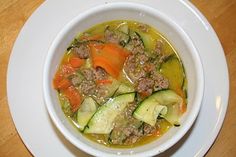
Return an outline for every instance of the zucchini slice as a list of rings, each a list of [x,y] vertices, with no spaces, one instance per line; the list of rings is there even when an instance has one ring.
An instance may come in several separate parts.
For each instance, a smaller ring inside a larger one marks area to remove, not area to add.
[[[138,33],[140,37],[143,42],[145,49],[149,52],[154,49],[155,43],[155,41],[150,34],[139,31],[136,33]]]
[[[181,89],[183,85],[185,76],[183,67],[181,63],[177,57],[170,57],[167,61],[161,64],[160,71],[169,81],[169,88],[172,89]]]
[[[135,91],[134,87],[128,85],[124,83],[121,83],[118,88],[115,94],[116,95],[118,95],[126,93],[130,93]]]
[[[88,98],[85,98],[79,109],[77,113],[77,122],[79,126],[79,129],[82,131],[87,124],[88,122],[96,111],[97,109],[97,105],[95,101],[90,97],[86,97]]]
[[[154,100],[149,99],[147,102],[143,102],[141,106],[134,112],[133,116],[137,119],[147,123],[151,125],[151,126],[155,126],[157,117],[161,114],[161,115],[165,115],[167,112],[167,107],[159,104],[159,103]]]
[[[180,105],[182,105],[183,101],[183,99],[173,91],[171,90],[164,90],[155,93],[150,96],[140,103],[140,104],[133,114],[134,117],[151,125],[154,126],[156,122],[158,115],[164,118],[173,125],[178,124],[179,124],[179,119],[181,115],[180,109]]]
[[[107,85],[103,85],[106,87],[107,91],[107,95],[104,97],[108,98],[113,96],[118,89],[120,85],[120,82],[115,79],[111,78],[108,78],[112,80],[112,83]]]
[[[84,130],[84,133],[88,133],[105,134],[109,134],[113,128],[114,126],[114,121],[117,116],[118,115],[123,111],[128,104],[128,103],[133,102],[135,97],[135,93],[130,93],[126,94],[120,95],[114,98],[109,100],[102,106],[98,109],[88,123]]]
[[[141,31],[137,31],[137,32],[139,35],[143,43],[145,49],[145,53],[148,57],[155,58],[157,57],[157,53],[155,51],[154,53],[156,42],[158,41],[154,38],[153,37],[153,36],[148,33],[143,32]]]
[[[122,23],[124,24],[121,24],[118,28],[119,31],[125,33],[125,34],[129,34],[129,27],[127,23]]]

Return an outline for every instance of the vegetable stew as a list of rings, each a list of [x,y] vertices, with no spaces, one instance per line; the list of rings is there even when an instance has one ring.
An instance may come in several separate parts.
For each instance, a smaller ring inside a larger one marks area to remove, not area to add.
[[[167,40],[156,30],[148,25],[134,21],[119,20],[99,24],[77,35],[67,49],[55,75],[53,81],[53,86],[58,92],[58,97],[60,101],[62,110],[75,127],[86,137],[94,141],[110,147],[117,147],[128,148],[141,145],[152,141],[161,136],[171,128],[180,126],[180,119],[182,115],[187,109],[187,81],[183,65],[178,55],[175,50]]]

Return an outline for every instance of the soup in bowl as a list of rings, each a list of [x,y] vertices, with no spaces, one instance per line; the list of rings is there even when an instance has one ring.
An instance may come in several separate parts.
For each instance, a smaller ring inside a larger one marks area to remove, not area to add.
[[[128,3],[112,3],[93,8],[74,18],[57,36],[49,50],[44,69],[43,85],[45,101],[50,115],[55,124],[66,138],[79,148],[93,155],[99,156],[110,155],[132,155],[136,156],[149,155],[154,155],[164,151],[173,145],[184,135],[194,122],[200,108],[203,91],[203,73],[201,63],[197,51],[189,37],[181,28],[162,13],[149,7],[138,4]]]

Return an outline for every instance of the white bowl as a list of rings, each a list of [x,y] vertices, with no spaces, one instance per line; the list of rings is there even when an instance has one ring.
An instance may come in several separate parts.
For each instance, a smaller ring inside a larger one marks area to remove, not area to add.
[[[203,70],[199,55],[192,41],[180,26],[175,23],[168,17],[166,15],[159,11],[144,5],[125,2],[118,2],[116,3],[110,3],[95,7],[79,15],[66,25],[57,36],[49,48],[44,67],[43,82],[43,89],[45,101],[48,111],[54,123],[63,135],[78,148],[94,156],[141,156],[139,157],[156,155],[169,148],[179,141],[191,127],[198,114],[200,108],[204,90]],[[186,113],[181,118],[181,127],[173,127],[165,134],[160,138],[150,143],[138,147],[127,149],[109,148],[94,142],[85,137],[75,129],[65,116],[60,106],[56,91],[52,86],[53,77],[63,56],[65,51],[78,32],[82,32],[94,25],[107,21],[116,20],[135,20],[149,25],[155,28],[165,36],[177,51],[184,65],[188,83],[188,104]]]

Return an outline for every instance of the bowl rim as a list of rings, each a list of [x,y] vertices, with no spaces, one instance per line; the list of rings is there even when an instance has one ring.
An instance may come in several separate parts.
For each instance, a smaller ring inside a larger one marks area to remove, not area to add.
[[[188,48],[193,52],[192,54],[195,60],[195,64],[199,66],[196,67],[196,74],[197,72],[196,78],[198,81],[198,87],[196,91],[194,105],[191,111],[192,115],[187,118],[185,123],[177,134],[173,135],[171,139],[162,144],[158,148],[146,150],[148,151],[132,154],[122,154],[119,156],[144,156],[148,154],[152,156],[152,155],[156,155],[168,149],[178,142],[186,133],[190,129],[194,122],[199,112],[204,92],[204,76],[202,63],[196,47],[195,46],[192,40],[188,35],[178,24],[173,21],[166,15],[159,11],[143,4],[139,4],[131,2],[115,2],[111,3],[108,3],[96,6],[80,14],[75,17],[68,23],[63,27],[54,39],[51,45],[48,50],[48,52],[45,58],[45,61],[43,69],[43,91],[44,101],[48,112],[53,122],[61,133],[63,134],[65,138],[78,148],[89,154],[97,156],[116,156],[116,154],[111,154],[101,151],[82,142],[74,137],[67,129],[63,124],[57,115],[53,107],[53,104],[50,95],[50,89],[49,85],[51,85],[51,80],[49,80],[49,70],[51,63],[51,61],[58,44],[72,27],[77,24],[77,22],[93,14],[98,13],[105,10],[120,9],[127,9],[140,10],[144,12],[152,15],[157,16],[163,20],[167,21],[168,24],[175,29],[184,41],[188,43]]]

